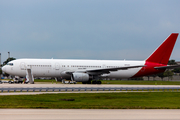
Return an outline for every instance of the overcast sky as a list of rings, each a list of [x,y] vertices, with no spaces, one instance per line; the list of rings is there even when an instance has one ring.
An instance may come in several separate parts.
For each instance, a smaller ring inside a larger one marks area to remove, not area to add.
[[[173,32],[180,33],[180,0],[0,0],[0,52],[2,57],[2,61],[6,60],[8,56],[7,52],[10,51],[11,57],[20,58],[39,58],[70,59],[91,59],[130,60],[144,60]],[[171,59],[175,59],[176,61],[180,61],[180,36],[176,43]]]

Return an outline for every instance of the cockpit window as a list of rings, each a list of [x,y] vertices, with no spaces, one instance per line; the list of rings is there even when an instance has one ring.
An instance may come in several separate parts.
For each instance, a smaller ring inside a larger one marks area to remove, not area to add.
[[[13,66],[13,63],[7,63],[7,65]]]

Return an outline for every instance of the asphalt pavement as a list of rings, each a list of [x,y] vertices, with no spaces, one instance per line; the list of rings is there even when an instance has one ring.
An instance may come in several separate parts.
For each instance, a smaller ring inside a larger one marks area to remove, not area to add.
[[[120,109],[0,109],[0,120],[180,120],[180,110],[174,109],[127,109],[124,110]]]

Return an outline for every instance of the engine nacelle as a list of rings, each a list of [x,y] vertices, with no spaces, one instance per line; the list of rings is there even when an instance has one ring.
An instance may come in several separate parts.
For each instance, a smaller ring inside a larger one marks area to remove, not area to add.
[[[73,73],[71,77],[72,80],[78,82],[85,82],[89,81],[89,78],[90,80],[89,74],[83,73]]]

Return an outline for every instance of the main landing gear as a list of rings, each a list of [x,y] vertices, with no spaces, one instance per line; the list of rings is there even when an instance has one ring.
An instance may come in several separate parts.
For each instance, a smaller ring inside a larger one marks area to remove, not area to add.
[[[92,81],[82,82],[82,84],[101,84],[101,81],[97,81],[93,80],[95,81],[90,82]]]
[[[92,84],[101,84],[101,81],[92,81]]]

